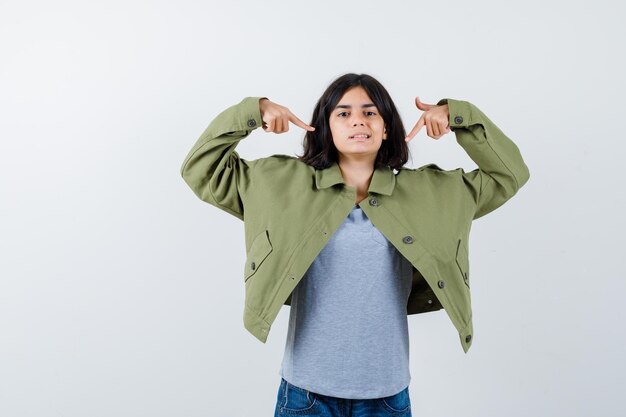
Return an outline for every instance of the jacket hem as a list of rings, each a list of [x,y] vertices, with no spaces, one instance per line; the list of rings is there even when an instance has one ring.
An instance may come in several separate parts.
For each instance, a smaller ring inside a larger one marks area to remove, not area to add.
[[[254,336],[261,342],[266,343],[267,339],[271,326],[268,322],[261,318],[257,313],[252,310],[246,305],[244,309],[244,315],[243,319],[244,323],[244,327]]]
[[[471,346],[474,338],[472,318],[470,316],[468,323],[464,328],[459,330],[459,336],[462,347],[465,353],[467,353]]]

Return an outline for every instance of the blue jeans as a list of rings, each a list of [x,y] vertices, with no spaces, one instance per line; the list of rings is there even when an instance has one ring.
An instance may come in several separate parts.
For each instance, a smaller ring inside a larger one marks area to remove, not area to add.
[[[289,383],[282,377],[278,393],[274,417],[282,417],[303,415],[321,417],[411,417],[411,407],[408,387],[396,394],[388,397],[369,399],[346,399],[318,394]]]

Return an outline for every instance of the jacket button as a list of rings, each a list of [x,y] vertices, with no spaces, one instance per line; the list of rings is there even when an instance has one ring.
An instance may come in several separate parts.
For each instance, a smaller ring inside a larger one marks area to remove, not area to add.
[[[472,337],[471,335],[467,335],[465,339],[466,343],[469,343],[470,342]]]
[[[379,204],[379,202],[377,198],[372,198],[369,200],[369,204],[372,206],[378,206]]]
[[[403,238],[403,242],[407,244],[409,244],[413,243],[413,239],[412,236],[406,236]]]
[[[253,119],[249,119],[247,122],[248,127],[252,127],[256,126],[256,121]]]
[[[439,280],[438,283],[438,287],[440,288],[444,288],[445,285],[443,280]]]
[[[454,120],[454,121],[456,124],[460,124],[463,123],[463,117],[461,116],[456,116]]]
[[[254,270],[256,265],[255,266],[255,262],[252,262],[251,265],[250,264],[252,270]]]
[[[430,299],[426,302],[428,302],[428,304],[432,304],[434,302]]]

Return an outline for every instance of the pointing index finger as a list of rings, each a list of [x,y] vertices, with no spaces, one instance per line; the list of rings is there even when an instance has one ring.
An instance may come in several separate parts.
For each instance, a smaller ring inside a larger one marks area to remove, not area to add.
[[[315,128],[305,123],[297,117],[294,114],[290,112],[291,116],[290,114],[289,120],[296,125],[306,130],[310,131],[314,131],[316,129]]]
[[[422,116],[408,135],[406,136],[405,141],[409,141],[413,139],[414,137],[424,125],[424,120],[423,116]]]

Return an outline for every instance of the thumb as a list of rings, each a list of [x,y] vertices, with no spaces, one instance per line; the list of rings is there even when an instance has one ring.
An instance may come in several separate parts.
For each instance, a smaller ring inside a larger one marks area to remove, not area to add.
[[[430,110],[433,106],[425,103],[421,102],[418,96],[416,96],[415,101],[416,107],[421,110],[424,111]]]

